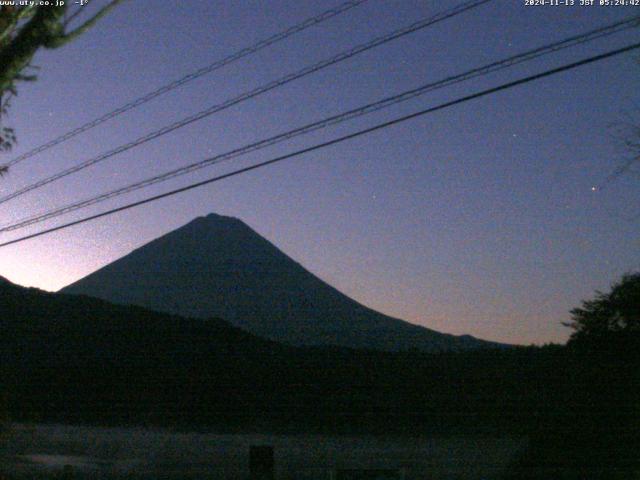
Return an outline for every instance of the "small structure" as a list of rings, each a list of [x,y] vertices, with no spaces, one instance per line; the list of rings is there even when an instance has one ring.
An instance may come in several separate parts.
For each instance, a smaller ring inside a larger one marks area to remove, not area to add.
[[[274,448],[271,446],[250,446],[250,480],[274,480],[275,476],[274,459]]]
[[[330,474],[330,480],[405,480],[406,477],[404,469],[400,468],[401,469],[338,469]]]

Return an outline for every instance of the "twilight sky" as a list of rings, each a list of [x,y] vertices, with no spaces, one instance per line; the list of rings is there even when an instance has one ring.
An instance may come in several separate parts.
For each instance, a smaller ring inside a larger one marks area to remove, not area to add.
[[[523,344],[566,341],[569,331],[559,323],[567,320],[569,310],[628,271],[640,269],[640,178],[629,175],[592,192],[628,155],[616,133],[629,114],[640,120],[639,53],[624,55],[451,108],[273,166],[87,224],[0,249],[0,274],[19,284],[55,291],[198,216],[213,212],[238,217],[321,278],[362,303],[390,315],[445,332]],[[524,6],[524,0],[497,0],[471,11],[375,49],[184,128],[0,206],[2,224],[117,187],[462,71],[639,13],[638,7]],[[21,85],[9,119],[20,141],[5,161],[164,84],[338,4],[341,0],[159,0],[130,0],[75,43],[60,50],[40,52],[35,63],[41,68],[38,82]],[[160,127],[346,49],[460,3],[455,1],[373,0],[207,76],[18,165],[0,181],[1,196]],[[453,99],[472,92],[640,40],[639,28],[427,95],[377,113],[131,194],[27,229],[0,235],[3,241],[183,185]]]

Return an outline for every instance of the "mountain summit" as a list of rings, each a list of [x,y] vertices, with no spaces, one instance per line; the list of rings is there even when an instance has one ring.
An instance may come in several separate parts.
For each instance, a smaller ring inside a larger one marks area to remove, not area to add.
[[[241,221],[235,218],[212,214],[205,217],[199,217],[182,227],[152,241],[127,255],[63,289],[63,293],[88,295],[121,304],[130,304],[188,317],[202,318],[219,317],[252,333],[271,339],[297,345],[333,345],[394,351],[412,349],[435,351],[486,347],[498,345],[465,335],[455,336],[441,333],[381,314],[354,301],[309,272]]]

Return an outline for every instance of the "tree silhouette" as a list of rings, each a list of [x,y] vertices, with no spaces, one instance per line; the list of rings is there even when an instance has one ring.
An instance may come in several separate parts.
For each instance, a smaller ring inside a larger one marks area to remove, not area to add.
[[[0,122],[7,113],[11,100],[17,93],[16,82],[36,80],[35,67],[30,64],[38,49],[55,49],[63,46],[83,34],[122,0],[111,0],[89,18],[75,27],[71,27],[87,10],[86,4],[77,6],[72,13],[67,6],[73,2],[45,2],[49,5],[41,5],[37,2],[15,2],[16,5],[0,5]],[[17,140],[13,129],[0,124],[0,151],[8,151]],[[7,172],[7,167],[0,167],[0,176]]]
[[[604,293],[597,291],[594,299],[583,301],[582,307],[571,310],[572,321],[562,324],[574,330],[571,336],[571,340],[579,340],[585,338],[597,339],[612,334],[640,334],[640,272],[623,275],[620,282],[613,285],[609,293]]]

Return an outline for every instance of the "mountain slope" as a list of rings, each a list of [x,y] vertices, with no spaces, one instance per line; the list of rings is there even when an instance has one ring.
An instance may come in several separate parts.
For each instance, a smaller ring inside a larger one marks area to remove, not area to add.
[[[198,318],[220,317],[239,327],[260,336],[297,345],[334,345],[358,348],[372,348],[392,351],[416,348],[427,351],[454,350],[496,345],[467,336],[458,337],[444,334],[383,315],[356,302],[310,273],[238,219],[211,214],[197,219],[155,240],[63,289],[64,293],[90,295],[120,304],[133,304],[169,313]]]

